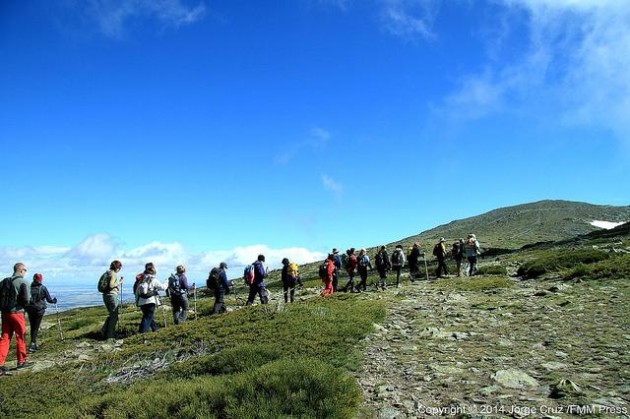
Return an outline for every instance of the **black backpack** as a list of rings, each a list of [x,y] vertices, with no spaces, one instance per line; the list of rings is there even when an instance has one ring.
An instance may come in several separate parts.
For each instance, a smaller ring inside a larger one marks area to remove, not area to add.
[[[328,271],[327,267],[328,263],[328,260],[325,260],[319,267],[318,273],[320,278],[325,280],[326,279],[328,278]]]
[[[214,290],[218,288],[219,284],[220,273],[220,269],[215,267],[210,272],[208,278],[206,282],[206,285],[209,290]]]
[[[461,251],[462,251],[460,243],[457,242],[452,245],[452,256],[455,258],[459,257],[461,255]]]
[[[387,255],[388,254],[383,251],[379,251],[376,256],[375,259],[376,264],[378,268],[386,267],[388,264],[388,260]]]
[[[392,261],[395,266],[401,266],[403,262],[403,258],[402,251],[395,251],[392,256]]]
[[[10,312],[16,308],[17,304],[17,293],[15,287],[13,283],[13,278],[7,277],[0,282],[0,312]]]

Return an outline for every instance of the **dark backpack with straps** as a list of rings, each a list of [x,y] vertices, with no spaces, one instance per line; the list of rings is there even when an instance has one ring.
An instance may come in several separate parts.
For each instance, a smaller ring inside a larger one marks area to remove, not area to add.
[[[206,285],[209,290],[216,290],[219,286],[220,273],[220,269],[215,267],[210,272],[208,278],[206,282]]]
[[[16,308],[17,304],[17,292],[13,283],[13,278],[7,277],[0,282],[0,312],[10,312]]]
[[[171,274],[168,281],[168,290],[170,295],[173,296],[177,296],[182,294],[182,290],[179,277],[175,274]]]

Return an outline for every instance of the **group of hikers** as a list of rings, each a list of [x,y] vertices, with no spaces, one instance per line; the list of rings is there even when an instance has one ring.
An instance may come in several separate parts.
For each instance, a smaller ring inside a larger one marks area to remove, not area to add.
[[[344,269],[348,276],[348,281],[341,291],[346,292],[366,292],[368,272],[374,269],[366,250],[361,248],[357,256],[355,247],[349,249],[341,256],[335,247],[319,269],[319,275],[325,285],[321,295],[329,295],[339,290],[338,285],[339,275]],[[420,263],[424,260],[426,277],[428,280],[428,270],[425,253],[421,249],[419,243],[415,242],[410,248],[408,254],[404,254],[403,245],[397,245],[390,256],[386,247],[381,245],[374,257],[375,267],[378,273],[378,279],[374,288],[384,290],[388,287],[387,279],[388,273],[392,272],[396,274],[395,286],[400,288],[400,280],[403,267],[408,264],[410,281],[414,282],[420,278]],[[476,238],[475,234],[469,234],[466,240],[462,238],[457,240],[449,247],[442,236],[433,248],[433,254],[437,260],[436,276],[440,278],[449,276],[446,260],[449,256],[455,260],[457,268],[457,277],[461,276],[462,264],[465,256],[468,263],[467,275],[472,276],[477,272],[477,257],[481,251],[479,243]],[[355,286],[355,276],[358,272],[360,282]]]
[[[11,374],[4,366],[13,334],[16,334],[17,368],[24,368],[30,364],[26,360],[27,353],[38,351],[37,337],[40,324],[46,308],[46,302],[56,305],[57,299],[51,297],[43,282],[43,275],[36,273],[29,288],[24,276],[27,270],[23,263],[16,263],[12,277],[6,278],[0,283],[0,308],[2,312],[2,336],[0,340],[0,376]],[[188,293],[192,290],[195,304],[197,295],[196,284],[188,281],[185,267],[179,264],[165,283],[158,280],[156,266],[151,262],[147,262],[142,273],[136,275],[133,290],[136,304],[143,314],[138,327],[139,334],[158,330],[159,326],[154,318],[156,309],[160,304],[159,291],[165,291],[171,303],[173,322],[179,324],[187,321],[189,309]],[[323,283],[322,297],[338,292],[366,292],[368,272],[375,270],[365,249],[360,249],[357,256],[355,248],[347,249],[342,256],[335,247],[319,267],[318,273]],[[378,278],[374,288],[384,290],[388,287],[387,278],[389,272],[395,273],[395,286],[400,288],[401,272],[408,265],[410,282],[414,282],[425,275],[428,280],[428,271],[425,253],[421,249],[419,243],[415,241],[405,256],[402,244],[397,245],[390,256],[385,246],[380,246],[374,257]],[[443,237],[432,248],[438,263],[436,277],[448,277],[447,258],[452,257],[456,262],[457,276],[461,276],[461,267],[465,257],[468,263],[467,275],[472,276],[477,272],[477,257],[481,251],[475,234],[469,234],[466,240],[460,238],[449,246]],[[101,292],[108,315],[101,329],[103,339],[115,339],[122,297],[123,276],[117,277],[123,264],[115,259],[99,279],[97,289]],[[243,275],[245,285],[249,290],[245,305],[252,305],[258,295],[261,304],[268,304],[269,298],[265,280],[268,276],[268,270],[265,264],[265,256],[261,254],[252,264],[246,266]],[[222,261],[218,267],[212,268],[206,281],[206,289],[215,297],[211,315],[215,315],[226,311],[225,296],[236,291],[235,283],[227,278],[228,265]],[[297,264],[284,257],[282,261],[281,278],[285,303],[294,302],[296,286],[303,286]],[[25,343],[26,329],[24,312],[28,313],[31,330],[31,341],[27,349]],[[348,280],[344,287],[339,288],[339,277],[344,270],[348,274]],[[424,275],[421,274],[420,262],[424,262]],[[359,281],[355,285],[355,277],[358,273]]]

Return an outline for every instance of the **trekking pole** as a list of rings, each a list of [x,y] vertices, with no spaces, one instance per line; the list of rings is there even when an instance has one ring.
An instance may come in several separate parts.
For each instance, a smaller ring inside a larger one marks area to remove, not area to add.
[[[117,307],[119,317],[117,325],[118,327],[119,334],[123,333],[122,332],[122,320],[123,300],[123,282],[124,278],[125,277],[121,276],[120,281],[120,302],[118,308]]]
[[[193,284],[193,293],[194,307],[195,319],[196,321],[198,317],[197,312],[197,289],[195,284]]]
[[[61,341],[64,341],[63,331],[62,330],[60,318],[60,314],[59,312],[57,303],[55,303],[56,315],[57,323]]]

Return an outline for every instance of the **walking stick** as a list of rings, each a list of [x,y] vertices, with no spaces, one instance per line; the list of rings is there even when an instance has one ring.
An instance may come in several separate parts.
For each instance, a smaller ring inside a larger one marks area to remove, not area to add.
[[[57,323],[59,331],[61,341],[65,341],[64,340],[63,332],[61,326],[60,316],[57,303],[55,303],[56,315]]]
[[[124,278],[125,277],[121,276],[120,281],[120,302],[117,309],[118,310],[118,314],[119,316],[117,325],[119,334],[122,333],[122,324],[121,326],[122,320],[123,290],[123,282]]]
[[[193,284],[193,293],[194,307],[195,319],[196,321],[198,317],[197,312],[197,297],[196,286],[197,285]]]

